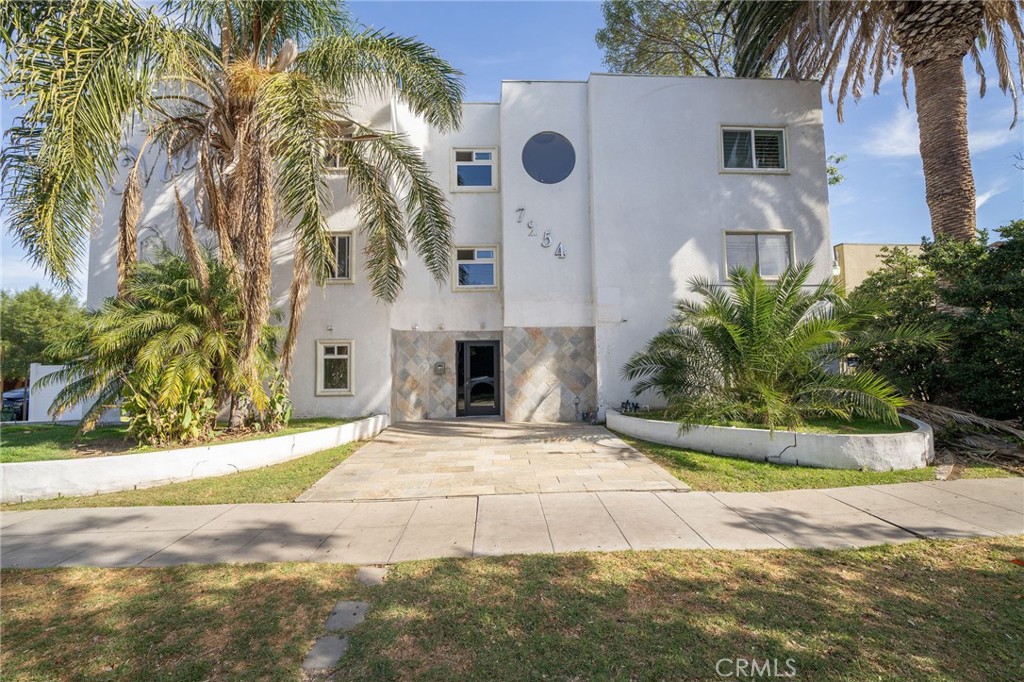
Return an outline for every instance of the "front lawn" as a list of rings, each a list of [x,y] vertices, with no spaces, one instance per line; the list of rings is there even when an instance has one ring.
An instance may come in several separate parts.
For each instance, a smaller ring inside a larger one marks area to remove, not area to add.
[[[936,467],[896,471],[880,472],[840,469],[830,469],[761,462],[710,454],[653,443],[617,434],[622,439],[690,486],[694,490],[732,492],[763,492],[795,489],[840,487],[935,480]],[[962,471],[961,478],[1005,477],[1011,475],[996,467],[971,464]]]
[[[94,495],[85,497],[66,497],[1,506],[5,510],[184,505],[262,503],[290,502],[343,461],[364,443],[357,441],[271,466],[238,473],[136,490]]]
[[[0,463],[18,462],[143,453],[176,448],[180,446],[158,447],[138,445],[127,438],[125,426],[103,426],[76,438],[77,426],[54,424],[6,424],[0,430]],[[325,418],[294,419],[286,427],[273,433],[253,432],[242,434],[227,434],[222,431],[212,440],[195,445],[200,446],[287,435],[344,424],[352,419]]]
[[[325,564],[227,565],[140,569],[75,568],[4,571],[3,648],[0,658],[6,680],[301,680],[299,665],[337,599],[369,601],[367,620],[350,633],[351,647],[332,680],[714,680],[735,667],[734,659],[777,660],[780,673],[792,666],[796,680],[863,682],[886,680],[941,682],[984,682],[1019,679],[1024,656],[1024,569],[1010,561],[1024,558],[1024,537],[908,544],[859,550],[738,552],[722,551],[624,552],[422,561],[394,566],[384,586],[369,588],[354,582],[352,566]]]

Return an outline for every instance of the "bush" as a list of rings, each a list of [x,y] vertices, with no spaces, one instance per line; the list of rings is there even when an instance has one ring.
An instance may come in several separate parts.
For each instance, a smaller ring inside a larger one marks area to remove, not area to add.
[[[895,386],[871,369],[842,373],[833,371],[841,357],[867,346],[912,337],[936,346],[939,338],[931,332],[913,325],[859,331],[879,313],[875,305],[851,306],[831,280],[806,290],[811,265],[805,264],[789,268],[776,282],[767,282],[756,274],[739,267],[730,274],[728,289],[703,278],[691,279],[691,292],[703,300],[678,300],[671,324],[630,360],[622,371],[626,379],[635,381],[634,396],[651,389],[667,399],[668,415],[686,424],[718,424],[733,421],[760,423],[772,428],[798,427],[810,417],[830,416],[848,419],[858,416],[898,423],[897,408],[906,403]]]
[[[128,433],[139,441],[154,444],[197,441],[211,436],[219,410],[233,403],[251,403],[256,409],[255,419],[266,420],[272,429],[290,414],[276,388],[273,402],[264,385],[279,385],[274,363],[278,328],[266,326],[256,359],[256,374],[241,372],[238,362],[243,315],[239,294],[223,264],[206,256],[209,282],[204,288],[184,258],[165,251],[154,264],[140,263],[127,281],[121,297],[107,299],[99,310],[87,314],[84,331],[53,347],[53,352],[64,359],[66,368],[47,379],[66,383],[50,408],[53,414],[81,402],[95,400],[82,421],[83,430],[91,428],[106,409],[119,407],[128,419]],[[270,416],[261,414],[272,407]]]
[[[990,245],[986,231],[981,232],[977,241],[965,243],[950,239],[924,240],[922,257],[911,256],[903,249],[887,250],[881,268],[869,276],[851,295],[852,301],[880,301],[891,311],[868,325],[873,327],[907,323],[941,325],[948,329],[949,343],[940,353],[897,342],[861,353],[863,363],[893,380],[915,398],[970,411],[995,419],[1024,419],[1024,220],[1015,221],[998,230],[1002,239]]]

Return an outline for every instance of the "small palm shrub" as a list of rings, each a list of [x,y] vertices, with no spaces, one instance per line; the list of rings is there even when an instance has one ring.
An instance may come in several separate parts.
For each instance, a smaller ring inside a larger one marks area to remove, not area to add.
[[[274,363],[278,328],[266,326],[256,355],[256,374],[241,371],[238,362],[244,317],[238,289],[232,282],[228,267],[204,254],[209,281],[204,287],[185,258],[166,251],[152,263],[140,263],[128,277],[121,295],[106,300],[98,310],[88,313],[84,331],[55,345],[54,352],[65,361],[64,369],[48,377],[48,381],[65,383],[49,410],[54,415],[78,403],[92,404],[82,421],[82,430],[91,429],[106,409],[120,408],[127,419],[128,435],[139,441],[154,444],[198,441],[211,435],[219,411],[235,402],[253,405],[253,419],[272,429],[286,421],[290,412],[275,388],[273,402],[264,386],[280,386]]]
[[[769,428],[797,428],[809,418],[829,416],[849,419],[859,416],[898,424],[897,409],[907,403],[892,383],[872,370],[837,372],[839,358],[892,339],[914,339],[916,343],[939,345],[942,335],[932,330],[911,326],[863,331],[865,321],[880,314],[872,305],[852,306],[831,280],[816,286],[806,285],[813,266],[801,263],[788,269],[778,280],[769,283],[753,272],[738,267],[730,273],[727,287],[700,277],[690,280],[690,291],[699,299],[678,301],[668,327],[657,335],[623,367],[623,376],[634,383],[634,396],[650,390],[666,398],[669,415],[688,427],[697,424],[721,424],[734,421],[763,424]]]

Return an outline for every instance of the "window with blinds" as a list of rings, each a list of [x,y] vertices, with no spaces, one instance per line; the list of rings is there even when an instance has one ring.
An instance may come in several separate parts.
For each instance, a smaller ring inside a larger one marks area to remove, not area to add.
[[[743,233],[726,233],[726,271],[730,272],[739,267],[755,271],[763,278],[778,278],[791,264],[791,234],[783,232],[745,232]]]
[[[782,170],[786,169],[784,130],[778,129],[729,128],[722,130],[723,157],[723,167],[727,169],[750,170]]]

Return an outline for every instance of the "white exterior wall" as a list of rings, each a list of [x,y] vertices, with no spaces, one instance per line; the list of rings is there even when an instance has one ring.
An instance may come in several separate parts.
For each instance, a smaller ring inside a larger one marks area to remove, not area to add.
[[[396,107],[395,116],[397,131],[407,134],[410,142],[420,147],[437,183],[448,195],[454,220],[454,240],[457,247],[494,245],[502,252],[500,192],[503,180],[499,170],[497,188],[492,191],[459,191],[455,185],[452,148],[494,148],[500,162],[501,155],[498,146],[499,108],[498,104],[466,104],[464,109],[461,129],[448,134],[431,133],[424,123],[405,109]],[[392,312],[392,329],[431,331],[448,330],[486,331],[502,330],[502,290],[492,291],[454,291],[449,281],[439,285],[411,250],[407,270],[406,284]],[[498,253],[503,262],[505,253]]]
[[[616,406],[630,394],[619,373],[627,358],[664,326],[674,299],[687,294],[687,279],[696,275],[724,280],[724,230],[791,230],[796,260],[815,260],[814,283],[831,275],[820,85],[814,82],[594,75],[586,82],[504,82],[500,104],[465,104],[461,130],[440,135],[403,107],[387,102],[369,102],[355,114],[362,122],[401,133],[420,150],[451,202],[456,246],[498,246],[500,290],[456,293],[449,283],[438,285],[411,251],[404,290],[391,307],[373,298],[364,268],[364,241],[341,175],[329,180],[336,199],[328,220],[332,229],[353,232],[354,282],[311,288],[296,352],[291,393],[296,416],[353,416],[391,411],[393,391],[403,390],[392,382],[393,331],[495,334],[509,345],[526,328],[545,328],[562,340],[596,326],[597,404],[585,408]],[[721,125],[786,127],[786,174],[720,173]],[[572,143],[577,158],[572,174],[559,184],[542,184],[532,179],[522,166],[522,147],[535,133],[557,131]],[[95,307],[114,292],[116,284],[116,229],[120,198],[111,196],[91,245],[88,304]],[[353,342],[353,396],[316,396],[316,340],[341,340]],[[452,148],[493,148],[497,154],[495,191],[453,191]],[[145,190],[146,211],[139,225],[159,227],[171,248],[178,246],[171,191],[162,181],[163,159],[153,162],[153,179]],[[283,227],[275,239],[271,305],[285,313],[292,269],[290,232]],[[505,386],[548,359],[505,358]],[[186,172],[180,182],[189,203],[192,180]],[[565,260],[553,255],[559,242],[567,249]],[[551,230],[551,247],[540,246],[545,230]],[[528,237],[527,224],[533,220],[536,236]],[[526,209],[519,223],[517,208]]]
[[[574,82],[516,82],[503,82],[501,107],[502,185],[502,218],[504,222],[505,327],[593,326],[590,250],[589,172],[587,83]],[[522,149],[534,134],[548,131],[557,132],[567,138],[574,147],[577,160],[572,173],[559,184],[543,184],[530,177],[522,165]],[[566,247],[567,258],[557,259],[553,253],[560,242]],[[541,246],[542,233],[551,230],[551,244],[547,249]],[[535,237],[528,236],[528,222],[535,221]],[[517,208],[525,208],[523,222],[517,222]]]
[[[696,275],[725,282],[724,231],[729,230],[791,230],[796,260],[813,260],[816,266],[810,281],[815,284],[831,276],[825,155],[819,83],[765,80],[614,76],[594,74],[589,84],[593,232],[594,236],[594,296],[596,301],[599,402],[611,408],[630,397],[629,384],[619,376],[624,362],[666,324],[675,299],[688,296],[688,280]],[[787,170],[784,174],[721,172],[722,125],[786,127]],[[655,402],[653,396],[645,396],[644,402]]]

